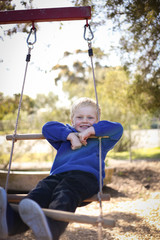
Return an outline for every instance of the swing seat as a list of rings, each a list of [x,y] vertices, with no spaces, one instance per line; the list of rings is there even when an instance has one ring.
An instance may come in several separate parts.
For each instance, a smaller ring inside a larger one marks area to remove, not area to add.
[[[32,133],[34,134],[22,134],[10,135],[6,135],[6,140],[15,140],[13,141],[22,140],[42,140],[46,138],[42,135],[44,134],[36,134]],[[23,194],[8,194],[8,201],[11,203],[18,203],[27,195]],[[94,201],[99,201],[97,194],[95,195],[91,198],[90,199],[86,199],[82,204],[82,206],[86,205],[86,204],[91,202]],[[108,194],[102,194],[101,196],[101,200],[104,201],[109,201],[110,199],[110,195]],[[104,136],[103,138],[108,138],[108,136]],[[98,138],[93,136],[92,138]]]

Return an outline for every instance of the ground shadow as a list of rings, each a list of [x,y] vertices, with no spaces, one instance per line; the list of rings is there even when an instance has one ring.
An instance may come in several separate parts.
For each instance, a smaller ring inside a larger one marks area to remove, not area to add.
[[[148,226],[142,217],[138,217],[136,214],[120,212],[112,212],[112,213],[104,215],[104,217],[109,219],[113,219],[117,222],[115,228],[103,228],[102,233],[103,231],[103,240],[114,240],[119,238],[115,237],[115,233],[118,231],[114,229],[116,228],[121,235],[128,233],[133,236],[139,237],[136,239],[150,239],[150,236],[155,237],[157,237],[154,239],[160,239],[160,234],[159,230],[152,226],[152,229],[149,224]],[[64,233],[59,240],[91,240],[97,240],[98,238],[98,228],[97,226],[85,225],[81,224],[76,226],[71,224],[70,224]],[[9,237],[8,240],[35,240],[35,238],[31,230],[30,230],[25,233],[20,235],[12,236],[14,237]],[[123,239],[129,239],[127,238],[123,237],[125,238]]]
[[[116,227],[120,229],[118,230],[122,233],[124,233],[129,232],[134,234],[135,232],[138,236],[138,233],[141,237],[144,235],[151,234],[151,231],[154,236],[159,236],[160,238],[160,233],[158,229],[156,227],[152,226],[152,230],[150,226],[151,225],[146,224],[146,223],[142,217],[138,217],[137,215],[132,213],[116,212],[112,212],[112,213],[104,215],[105,218],[109,218],[114,219],[116,223]]]
[[[111,198],[126,197],[127,197],[124,193],[120,192],[119,191],[108,186],[103,186],[103,193],[106,194],[110,194]]]
[[[156,184],[160,182],[160,175],[158,171],[155,171],[147,168],[145,169],[135,169],[137,168],[128,169],[118,168],[117,170],[116,168],[114,175],[115,175],[120,178],[124,179],[128,179],[134,181],[139,184],[140,184],[146,188],[146,189],[159,190],[159,184]]]

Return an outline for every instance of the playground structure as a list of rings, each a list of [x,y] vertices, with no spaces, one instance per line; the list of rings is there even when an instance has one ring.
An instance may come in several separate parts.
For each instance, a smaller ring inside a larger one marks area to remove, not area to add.
[[[17,140],[28,139],[44,139],[43,134],[24,134],[26,135],[17,134],[17,128],[23,94],[27,71],[29,60],[30,62],[31,51],[36,41],[36,31],[34,23],[41,22],[59,21],[82,20],[86,20],[84,35],[85,40],[87,40],[89,49],[88,52],[91,59],[91,63],[93,75],[95,91],[96,101],[98,106],[98,99],[96,89],[95,79],[92,59],[93,53],[91,43],[92,38],[93,40],[93,34],[87,20],[91,19],[91,7],[87,6],[85,7],[74,7],[62,8],[40,9],[21,10],[15,11],[4,11],[0,12],[0,24],[6,24],[29,23],[33,24],[31,30],[27,39],[28,49],[28,54],[26,60],[26,66],[22,88],[21,96],[20,100],[19,105],[15,130],[13,135],[9,135],[5,138],[8,140],[12,140],[12,146],[9,166],[5,189],[7,190],[8,183],[14,147],[14,145]],[[100,205],[100,215],[95,217],[91,216],[92,217],[82,215],[82,216],[71,213],[67,213],[65,212],[46,209],[43,209],[44,213],[48,216],[54,219],[64,221],[69,221],[73,222],[74,221],[84,223],[94,224],[99,226],[99,231],[98,240],[102,239],[102,225],[106,227],[114,227],[116,223],[112,220],[103,218],[102,213],[102,201],[108,201],[111,197],[108,195],[104,195],[102,192],[102,184],[100,180],[99,194],[86,201],[99,201]],[[21,195],[8,195],[8,200],[13,203],[17,203],[24,197]],[[101,153],[100,156],[100,164],[99,162],[100,179],[102,178],[101,159]],[[30,42],[30,35],[34,33],[35,37],[34,42]],[[87,29],[92,37],[90,38],[86,37],[86,33]],[[99,138],[99,143],[101,147],[101,138]],[[17,209],[17,205],[11,205],[16,209]]]

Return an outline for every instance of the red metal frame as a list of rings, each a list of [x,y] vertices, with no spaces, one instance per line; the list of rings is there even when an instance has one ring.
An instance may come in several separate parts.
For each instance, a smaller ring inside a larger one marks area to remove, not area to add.
[[[35,9],[22,10],[4,11],[0,11],[0,24],[10,24],[21,23],[38,22],[42,22],[59,21],[78,20],[90,19],[91,17],[91,7],[89,6],[86,6],[82,7],[73,7],[55,8]]]

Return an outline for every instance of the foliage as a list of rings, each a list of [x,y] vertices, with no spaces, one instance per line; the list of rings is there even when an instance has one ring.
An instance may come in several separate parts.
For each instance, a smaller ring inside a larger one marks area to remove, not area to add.
[[[160,69],[159,65],[160,55],[160,23],[159,25],[160,17],[160,0],[143,0],[145,1],[137,0],[123,0],[89,1],[78,0],[72,1],[76,6],[85,5],[92,5],[92,20],[93,26],[102,25],[106,25],[107,29],[107,22],[111,21],[108,27],[112,27],[113,31],[117,31],[121,33],[120,43],[120,47],[122,59],[123,64],[131,71],[133,75],[132,78],[133,82],[131,86],[134,90],[134,92],[130,91],[130,98],[145,109],[153,114],[159,115],[160,103],[158,97],[160,94]]]
[[[141,105],[137,104],[136,101],[130,101],[130,94],[131,84],[128,72],[125,68],[121,67],[114,67],[101,66],[100,62],[101,56],[94,56],[96,60],[99,64],[95,64],[95,68],[96,84],[98,94],[99,102],[102,108],[102,119],[107,119],[113,121],[120,121],[124,125],[128,127],[128,123],[133,124],[137,124],[140,118],[140,116],[144,116],[144,111],[141,107]],[[65,64],[61,65],[60,64],[53,67],[53,70],[59,70],[58,76],[55,80],[56,83],[61,80],[63,84],[63,91],[67,93],[72,102],[78,97],[87,96],[93,98],[95,98],[93,78],[91,69],[89,65],[84,61],[81,62],[77,61],[70,66]],[[69,54],[65,54],[65,57],[70,55],[72,53],[67,53]],[[79,51],[78,54],[84,54]]]
[[[60,107],[56,104],[58,104],[58,96],[50,92],[48,95],[40,94],[37,95],[36,99],[33,99],[28,96],[24,95],[23,98],[20,114],[18,128],[22,133],[30,131],[30,132],[35,131],[41,131],[41,129],[44,123],[54,120],[62,122],[68,122],[69,120],[69,107],[65,106],[66,107]],[[12,97],[4,96],[3,93],[0,93],[0,130],[6,132],[13,130],[14,130],[16,121],[18,105],[19,105],[19,94],[16,94]]]
[[[18,105],[20,97],[20,94],[14,94],[13,98],[11,97],[4,97],[4,94],[0,92],[0,120],[4,119],[7,114],[12,113],[12,114],[16,113],[17,109],[18,109]],[[34,102],[33,101],[29,96],[24,95],[23,98],[22,106],[21,106],[23,111],[27,111],[29,115],[30,114],[33,113],[33,106]]]
[[[128,100],[131,106],[134,102],[134,105],[139,106],[139,110],[142,109],[146,112],[148,112],[158,117],[160,113],[160,103],[159,99],[160,93],[160,88],[159,83],[156,83],[156,78],[154,79],[152,78],[146,81],[144,77],[141,75],[137,74],[135,77],[135,79],[128,89]]]
[[[4,1],[0,1],[0,9],[1,11],[6,10],[14,10],[15,8],[15,4],[12,5],[12,0],[6,0]]]
[[[151,74],[155,72],[155,69],[159,69],[158,58],[159,54],[160,34],[159,17],[160,19],[160,2],[156,0],[155,1],[151,0],[143,1],[138,0],[134,1],[118,0],[112,1],[108,0],[106,3],[107,13],[107,17],[114,20],[115,26],[119,29],[126,30],[125,35],[122,36],[121,41],[122,48],[128,53],[138,53],[137,63],[142,64],[138,66],[142,72],[147,76],[147,74]],[[136,55],[133,57],[136,59]]]
[[[160,69],[159,65],[160,27],[159,23],[160,15],[160,0],[143,0],[145,1],[137,0],[111,0],[102,0],[98,1],[94,0],[78,0],[74,1],[70,0],[75,6],[90,5],[92,8],[92,27],[96,27],[100,25],[106,26],[106,30],[111,27],[115,31],[121,32],[120,47],[122,57],[122,61],[127,71],[132,73],[130,77],[132,81],[128,90],[128,103],[133,109],[136,105],[136,111],[142,112],[144,110],[154,115],[159,115],[160,103],[158,98],[160,94]],[[81,82],[82,90],[89,79],[86,72],[90,72],[88,66],[78,61],[73,64],[74,71],[70,71],[67,65],[56,66],[64,70],[57,76],[56,83],[66,75],[66,72],[69,76],[71,82]],[[6,1],[0,1],[0,6],[2,10],[14,10],[16,7],[16,2],[14,5],[12,0],[8,0]],[[98,60],[96,61],[95,66],[100,66],[99,60],[104,58],[104,52],[99,48],[94,49],[95,56]],[[12,34],[12,32],[17,32],[17,28],[21,31],[27,31],[26,25],[18,25],[13,29],[8,31],[8,34]],[[22,7],[28,9],[33,7],[34,0],[26,1],[21,1]],[[72,54],[66,51],[64,56],[69,56]],[[77,50],[78,54],[86,51]]]
[[[101,59],[105,60],[97,55],[93,57],[97,64],[96,63],[94,68],[96,80],[96,84],[98,95],[99,103],[102,109],[102,114],[101,119],[106,119],[112,121],[116,121],[121,122],[125,129],[129,129],[150,128],[153,124],[152,122],[153,116],[156,116],[156,110],[159,103],[157,98],[157,104],[153,110],[153,112],[149,111],[149,103],[151,108],[153,104],[151,101],[152,97],[150,93],[148,93],[148,97],[144,94],[141,93],[141,99],[140,96],[140,86],[137,90],[135,85],[135,88],[133,82],[130,78],[130,75],[126,67],[109,67],[101,65]],[[93,78],[91,68],[86,61],[86,53],[85,58],[79,57],[82,61],[76,61],[69,65],[65,64],[65,61],[68,61],[69,56],[74,54],[68,52],[64,54],[63,65],[58,64],[52,69],[58,71],[58,76],[55,80],[57,84],[60,80],[63,85],[63,90],[68,96],[72,103],[76,98],[85,96],[95,98]],[[116,151],[123,151],[127,149],[132,144],[129,139],[124,138],[120,142],[116,147]],[[83,55],[84,52],[77,50],[77,55]],[[146,87],[146,91],[150,91],[147,85]],[[137,93],[139,94],[139,98],[137,98]],[[145,88],[142,83],[141,87]],[[154,96],[158,98],[158,94]],[[148,106],[146,105],[148,100]]]
[[[160,4],[158,0],[132,1],[122,0],[90,1],[77,0],[73,2],[76,6],[83,5],[92,5],[92,25],[96,27],[98,25],[106,25],[106,30],[108,20],[113,20],[113,30],[121,30],[122,35],[121,42],[121,49],[123,56],[125,67],[110,68],[106,66],[102,67],[101,62],[107,55],[99,48],[93,48],[94,54],[97,89],[101,106],[103,110],[102,118],[113,120],[121,121],[126,127],[128,123],[135,125],[139,122],[145,126],[150,124],[145,120],[144,116],[149,116],[149,113],[155,115],[159,116],[160,103],[159,99],[160,91],[159,85],[160,73],[158,61],[159,55],[159,22],[158,24],[159,16]],[[74,102],[75,97],[86,96],[94,97],[94,92],[91,69],[86,61],[80,61],[79,59],[73,63],[72,68],[67,64],[57,65],[52,69],[60,71],[55,81],[58,85],[58,81],[63,81],[63,89]],[[60,108],[57,107],[58,98],[54,96],[49,96],[39,95],[35,101],[24,96],[22,107],[22,111],[24,114],[23,123],[27,113],[34,126],[39,127],[41,123],[48,119],[57,119],[68,121],[69,117],[69,113],[68,106]],[[10,97],[3,99],[3,93],[0,97],[0,119],[7,121],[13,116],[15,119],[19,96],[15,94],[14,99]],[[16,5],[13,5],[13,1],[0,2],[5,10],[15,9]],[[20,1],[24,8],[31,8],[33,0],[29,1]],[[133,66],[133,62],[136,66],[136,76],[129,74],[130,66]],[[69,52],[65,52],[64,56],[67,60],[73,54]],[[78,50],[76,54],[86,54],[86,51]],[[42,108],[48,110],[42,112]],[[61,111],[65,112],[62,117]],[[38,118],[34,117],[37,112]]]
[[[30,24],[26,23],[28,24],[17,24],[13,27],[12,28],[7,30],[4,32],[5,34],[10,36],[11,35],[18,32],[18,31],[25,32],[29,33],[28,27]],[[0,1],[0,10],[2,11],[6,10],[8,11],[17,9],[16,8],[16,2],[12,0],[7,0],[3,1]],[[21,0],[20,3],[24,9],[29,9],[33,8],[32,2],[34,1],[32,0],[24,0],[26,1]],[[36,27],[37,29],[37,26]]]

